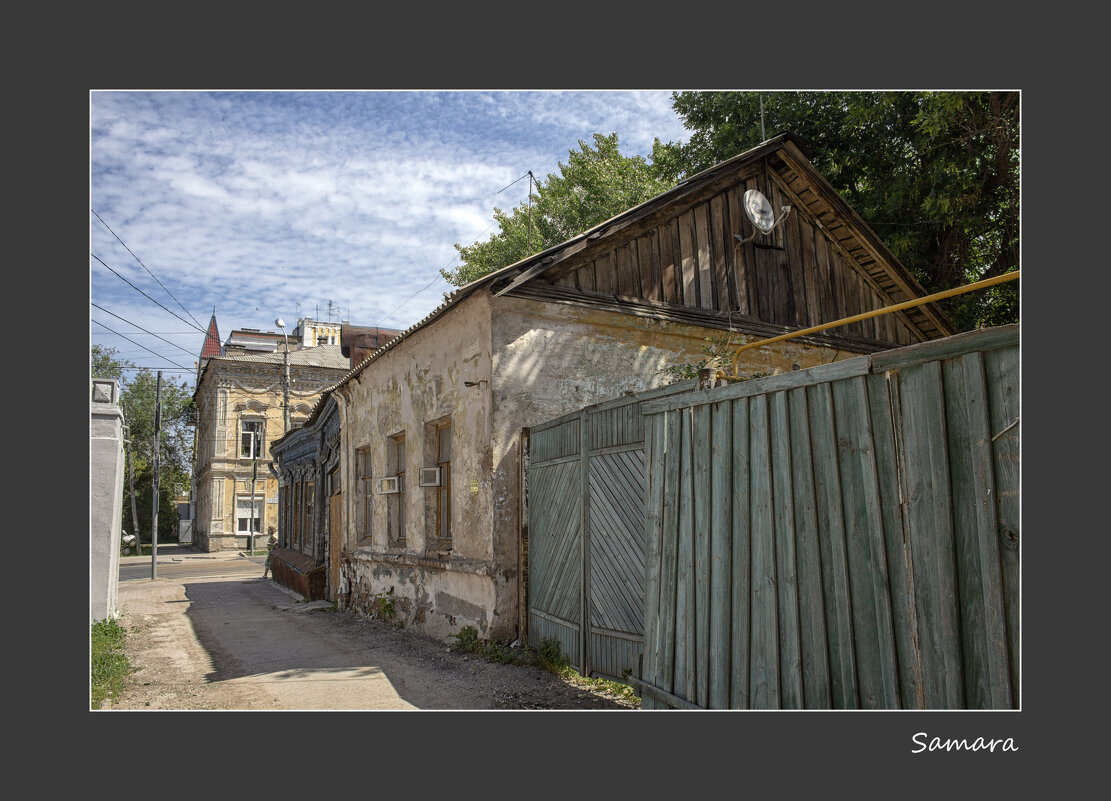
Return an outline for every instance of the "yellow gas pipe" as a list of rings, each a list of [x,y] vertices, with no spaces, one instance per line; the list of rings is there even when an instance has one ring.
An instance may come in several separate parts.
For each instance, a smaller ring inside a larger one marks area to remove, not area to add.
[[[807,335],[843,325],[918,306],[934,301],[1018,279],[1021,271],[1016,271],[936,293],[920,298],[896,304],[838,320],[770,338],[744,344],[734,351],[732,362],[733,376],[726,376],[719,370],[717,378],[732,381],[742,380],[737,374],[737,357],[741,352],[756,347]]]

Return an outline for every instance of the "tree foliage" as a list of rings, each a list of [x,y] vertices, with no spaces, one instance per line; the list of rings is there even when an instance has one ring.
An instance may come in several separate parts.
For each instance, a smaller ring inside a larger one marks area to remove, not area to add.
[[[1017,92],[768,92],[762,95],[766,131],[794,132],[804,143],[810,160],[930,293],[1015,270],[1019,265],[1019,106]],[[672,104],[691,134],[687,143],[655,143],[652,161],[662,177],[673,182],[757,145],[761,139],[760,92],[675,92]],[[1018,321],[1018,281],[948,299],[941,303],[959,330]]]
[[[120,381],[120,403],[128,430],[126,450],[128,480],[124,489],[124,517],[143,541],[151,541],[150,527],[153,520],[154,461],[156,406],[159,412],[159,540],[176,539],[177,518],[174,497],[175,486],[188,487],[192,468],[192,427],[193,401],[187,385],[163,378],[160,392],[156,375],[146,368],[138,369],[129,379],[125,372],[136,369],[132,363],[118,358],[116,349],[93,345],[91,349],[91,377],[112,377]]]
[[[530,198],[508,212],[496,207],[493,215],[499,231],[485,241],[466,246],[455,244],[462,263],[456,270],[440,270],[444,278],[454,285],[461,286],[496,270],[561,243],[628,209],[657,195],[671,187],[672,183],[660,177],[657,168],[641,156],[626,157],[620,153],[617,133],[605,135],[594,133],[593,146],[580,139],[578,143],[579,149],[569,151],[568,163],[559,163],[559,174],[549,173],[546,182],[538,181]]]

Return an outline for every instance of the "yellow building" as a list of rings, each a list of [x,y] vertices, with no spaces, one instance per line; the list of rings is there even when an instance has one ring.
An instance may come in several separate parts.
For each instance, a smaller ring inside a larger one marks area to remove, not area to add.
[[[286,405],[290,430],[305,421],[323,390],[339,381],[350,370],[350,358],[344,357],[338,343],[298,349],[296,340],[290,340],[290,352],[285,353],[283,336],[237,330],[221,348],[214,314],[202,353],[194,398],[197,408],[194,481],[195,514],[194,545],[204,551],[235,550],[250,546],[250,533],[256,534],[255,548],[264,548],[269,530],[278,528],[278,484],[270,454],[270,443],[286,434]],[[240,346],[244,340],[259,340],[268,346],[256,348]],[[277,348],[265,342],[276,337]]]

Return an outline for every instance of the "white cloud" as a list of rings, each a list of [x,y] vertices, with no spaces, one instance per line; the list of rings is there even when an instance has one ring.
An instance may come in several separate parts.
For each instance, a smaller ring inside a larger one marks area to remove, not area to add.
[[[670,108],[669,92],[575,92],[94,92],[91,97],[91,206],[126,244],[126,248],[93,216],[90,223],[90,250],[153,297],[189,319],[129,252],[129,248],[205,327],[214,305],[222,334],[239,327],[270,329],[276,315],[295,320],[333,301],[353,323],[373,325],[402,305],[387,325],[404,328],[431,312],[449,287],[438,274],[457,259],[454,243],[467,244],[492,234],[493,208],[511,209],[526,198],[528,170],[541,180],[594,132],[618,132],[623,153],[650,155],[653,136],[666,141],[682,138],[682,125]],[[143,297],[90,258],[91,301],[198,353],[204,336]],[[89,327],[94,342],[110,345],[121,340],[95,324]],[[112,323],[94,308],[92,319]],[[152,338],[131,330],[146,345]],[[154,356],[135,360],[153,365]]]

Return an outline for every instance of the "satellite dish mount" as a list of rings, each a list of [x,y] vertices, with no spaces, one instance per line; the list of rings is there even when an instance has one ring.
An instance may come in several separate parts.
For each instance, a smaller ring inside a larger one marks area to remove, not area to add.
[[[743,204],[746,215],[756,230],[751,236],[744,238],[737,234],[733,235],[739,245],[752,240],[759,234],[768,235],[789,216],[791,209],[790,205],[781,206],[781,216],[776,220],[771,204],[761,192],[755,189],[751,189],[745,192],[743,199]]]

